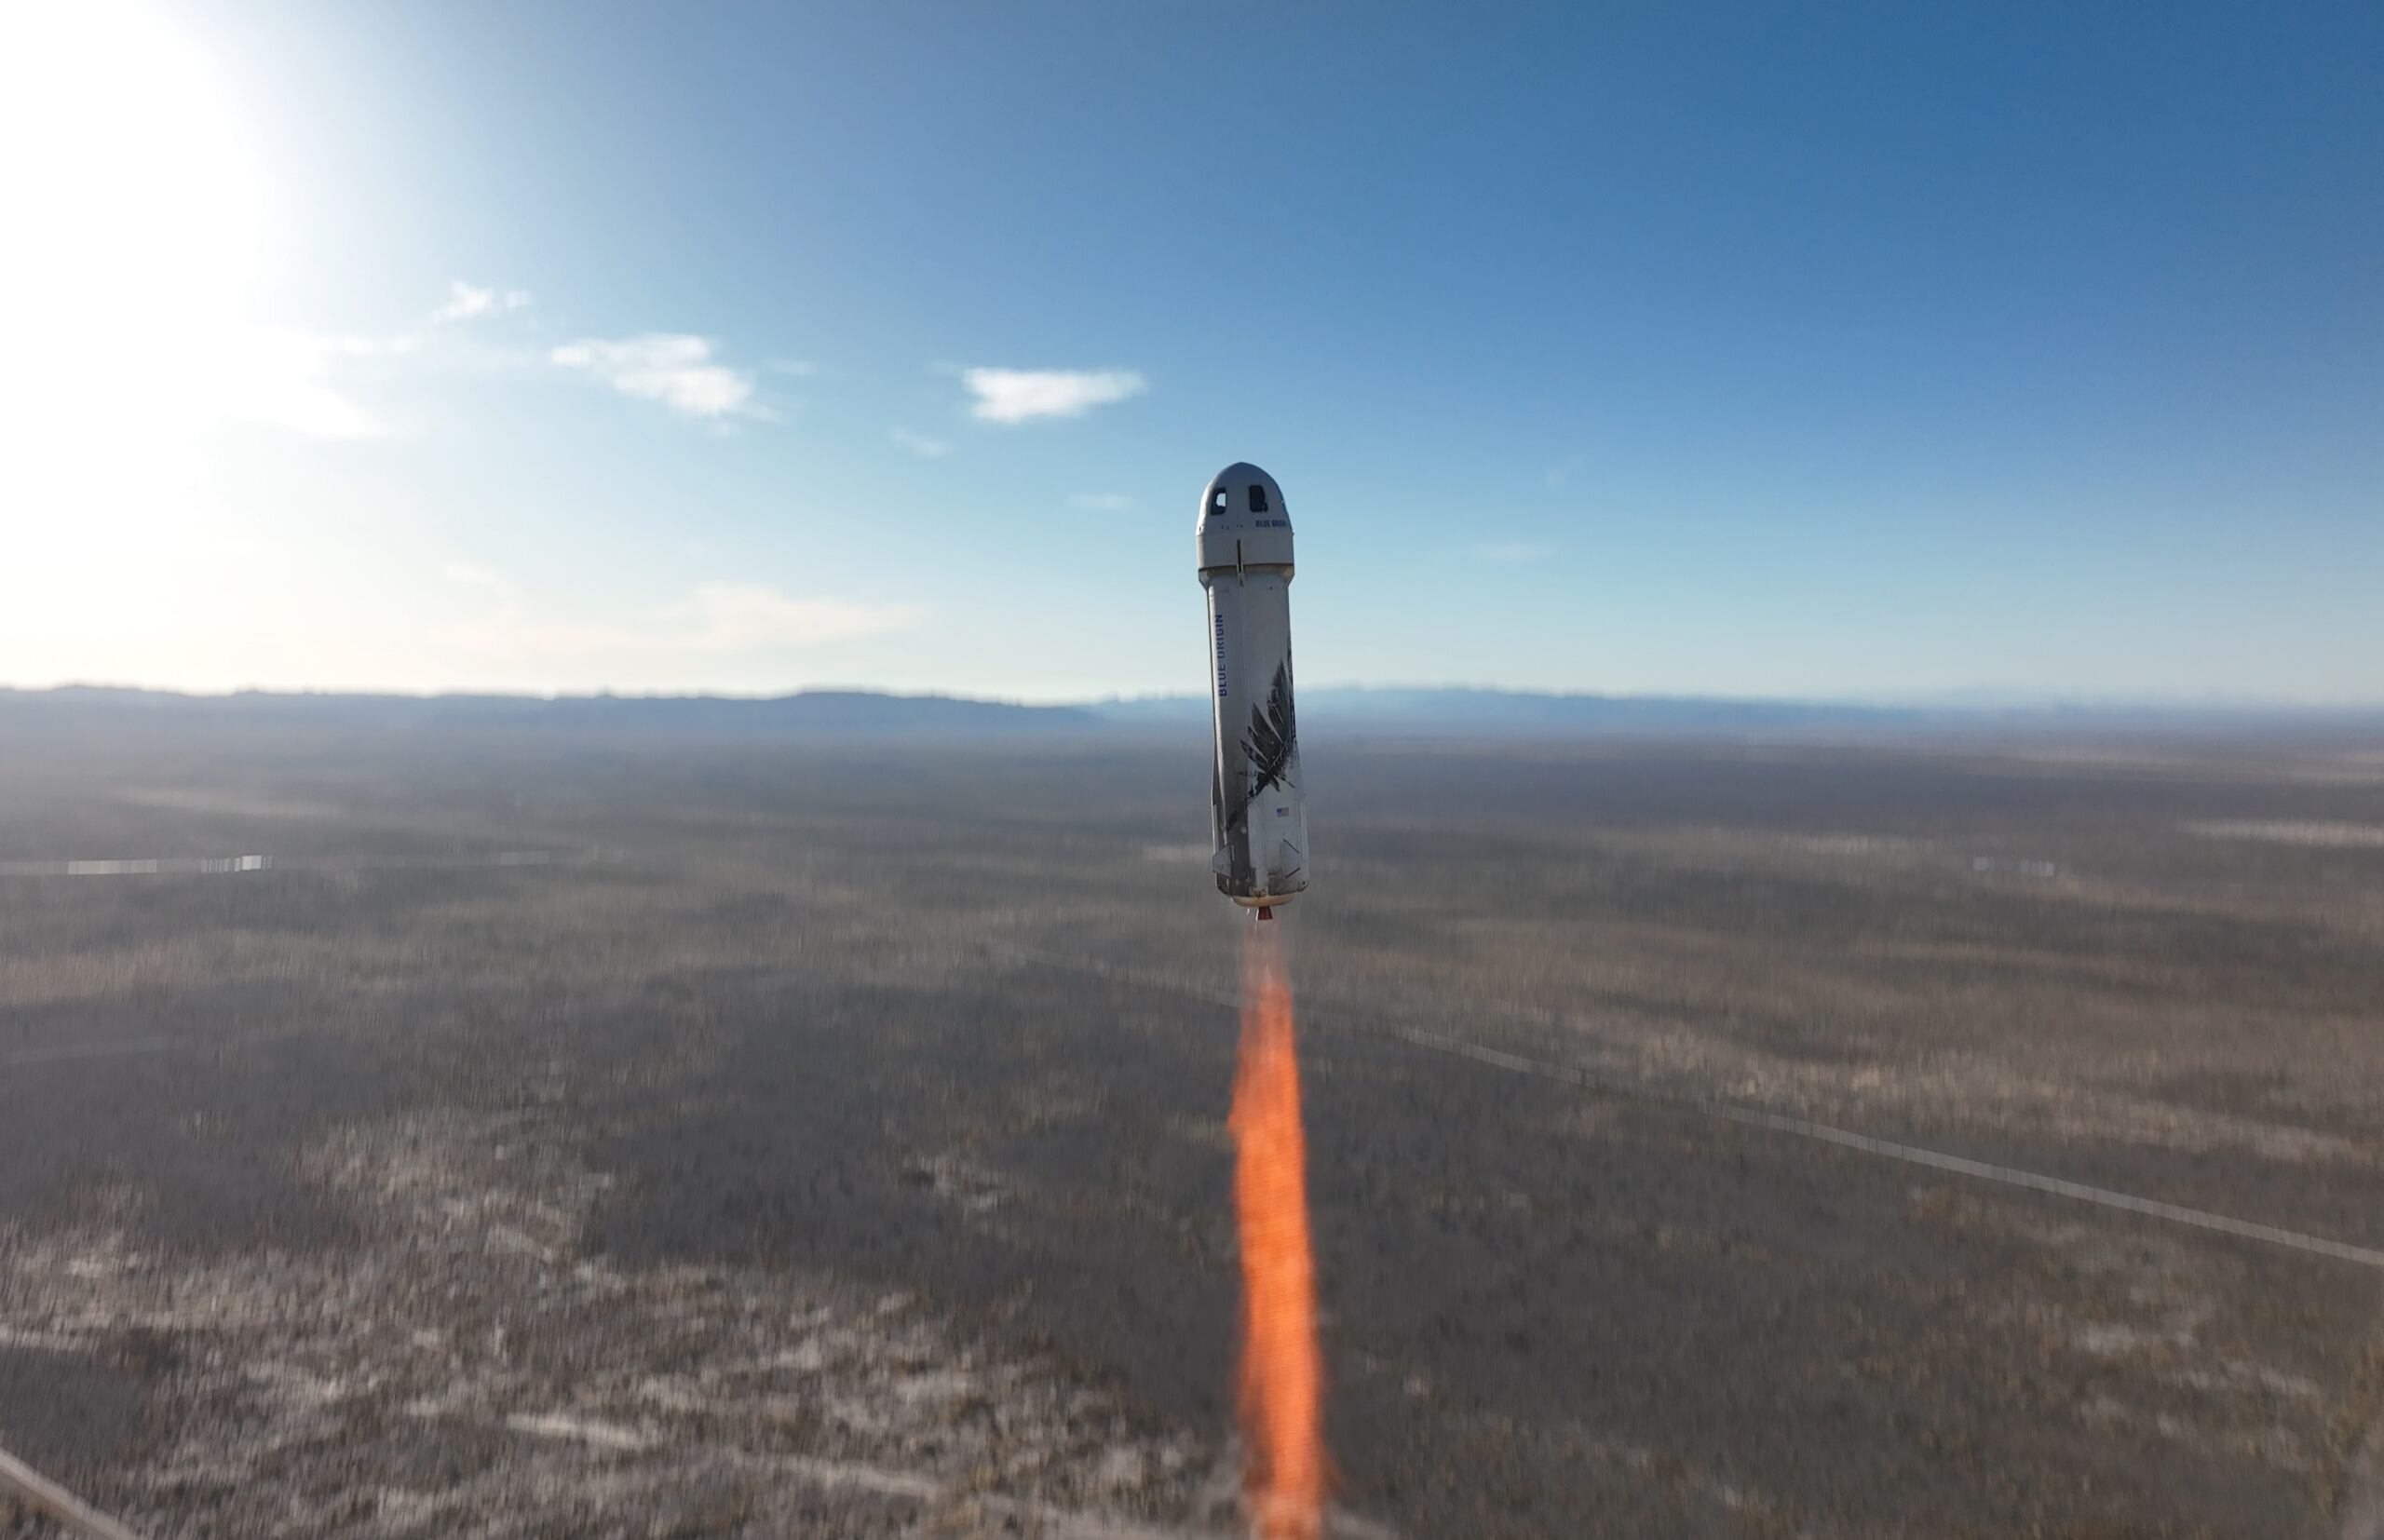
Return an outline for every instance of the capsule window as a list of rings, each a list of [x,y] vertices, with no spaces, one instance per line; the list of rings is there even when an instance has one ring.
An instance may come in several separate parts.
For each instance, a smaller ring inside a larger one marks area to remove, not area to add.
[[[1212,507],[1219,512],[1226,511],[1228,507],[1227,501],[1228,493],[1225,489],[1219,489],[1214,495],[1212,502]]]
[[[1264,486],[1253,483],[1247,486],[1247,494],[1249,510],[1253,513],[1266,513],[1269,511],[1268,504]]]

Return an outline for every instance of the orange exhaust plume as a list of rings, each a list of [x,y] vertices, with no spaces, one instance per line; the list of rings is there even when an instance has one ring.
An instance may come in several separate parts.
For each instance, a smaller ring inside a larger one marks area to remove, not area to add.
[[[1241,1034],[1229,1127],[1237,1143],[1235,1195],[1243,1278],[1243,1343],[1238,1398],[1245,1452],[1244,1489],[1256,1540],[1320,1540],[1327,1474],[1321,1423],[1321,1365],[1315,1323],[1313,1266],[1305,1182],[1305,1146],[1291,994],[1274,925],[1249,925],[1243,961]]]

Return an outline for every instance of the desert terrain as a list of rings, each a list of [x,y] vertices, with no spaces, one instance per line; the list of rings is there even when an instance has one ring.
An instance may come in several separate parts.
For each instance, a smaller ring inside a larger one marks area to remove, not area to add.
[[[1231,1412],[1236,1277],[1226,1129],[1239,914],[1210,888],[1203,739],[1164,731],[815,737],[125,719],[13,727],[0,750],[0,1445],[155,1538],[1231,1534],[1239,1525]],[[1338,1533],[1355,1536],[2376,1536],[2384,1533],[2384,747],[2355,739],[2165,736],[1413,741],[1310,736],[1315,889],[1284,913],[1301,1026]],[[0,1535],[50,1533],[0,1499]]]

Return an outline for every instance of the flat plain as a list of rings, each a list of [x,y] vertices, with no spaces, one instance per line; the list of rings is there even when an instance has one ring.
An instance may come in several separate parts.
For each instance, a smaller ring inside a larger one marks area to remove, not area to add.
[[[1100,733],[871,740],[141,721],[13,728],[0,756],[0,1444],[156,1538],[1235,1533],[1228,1136],[1239,916],[1209,887],[1202,741]],[[2384,751],[2375,742],[2219,738],[1400,742],[1309,735],[1316,888],[1285,914],[1300,1023],[1341,1535],[2378,1536],[2384,1521]],[[0,1503],[0,1535],[45,1533]]]

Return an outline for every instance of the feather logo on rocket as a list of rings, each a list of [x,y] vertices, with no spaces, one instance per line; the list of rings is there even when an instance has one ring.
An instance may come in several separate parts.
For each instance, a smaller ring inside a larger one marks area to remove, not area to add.
[[[1294,707],[1287,590],[1294,575],[1292,523],[1278,483],[1256,466],[1238,463],[1216,474],[1204,491],[1196,532],[1199,576],[1207,595],[1212,669],[1217,684],[1212,705],[1212,807],[1216,848],[1212,866],[1221,892],[1264,917],[1307,886],[1305,810]],[[1254,701],[1245,720],[1236,719],[1226,702],[1240,699]],[[1254,822],[1252,813],[1263,802],[1272,816]]]

